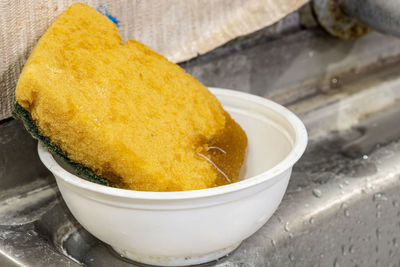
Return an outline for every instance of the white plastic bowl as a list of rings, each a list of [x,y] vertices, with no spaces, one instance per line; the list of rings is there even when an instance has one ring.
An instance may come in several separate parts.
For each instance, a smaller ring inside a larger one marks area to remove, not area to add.
[[[118,189],[100,185],[82,179],[64,169],[40,143],[38,149],[40,159],[54,175],[61,193],[70,211],[84,228],[99,239],[110,245],[123,256],[136,261],[152,265],[179,266],[204,263],[220,258],[233,250],[244,240],[263,226],[277,208],[285,192],[293,166],[303,153],[307,143],[307,135],[305,127],[297,117],[284,107],[263,98],[235,91],[222,89],[211,89],[226,109],[243,128],[248,136],[248,147],[243,180],[233,184],[208,189],[177,192],[146,192]]]

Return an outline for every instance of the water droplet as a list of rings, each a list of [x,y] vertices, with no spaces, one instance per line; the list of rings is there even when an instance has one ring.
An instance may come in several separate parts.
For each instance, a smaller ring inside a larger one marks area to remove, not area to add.
[[[349,249],[349,253],[352,254],[355,252],[354,247],[353,245],[350,245]]]
[[[346,180],[343,182],[347,185],[349,185],[351,183],[347,180]]]
[[[345,245],[342,245],[341,247],[342,251],[342,255],[344,256],[347,255],[347,251]]]
[[[322,192],[318,189],[313,189],[312,192],[313,195],[318,198],[321,198],[322,194]]]
[[[284,226],[284,230],[287,232],[291,231],[290,230],[289,223],[288,221]]]
[[[338,260],[336,257],[334,260],[333,267],[339,267]]]
[[[377,228],[376,231],[376,236],[379,241],[381,238],[381,232],[379,228]]]
[[[312,217],[310,217],[309,222],[311,224],[315,223],[314,222],[314,218]]]
[[[350,215],[350,213],[348,209],[344,209],[344,215],[347,217],[351,216]]]
[[[364,188],[362,188],[361,191],[363,194],[367,193],[367,190]]]
[[[343,189],[343,185],[339,183],[338,186],[340,189]]]
[[[373,201],[377,201],[379,200],[386,201],[387,199],[385,195],[383,194],[385,193],[377,193],[373,195]]]
[[[372,200],[375,201],[381,197],[381,193],[376,193],[375,195],[374,193]]]
[[[90,258],[89,261],[92,262],[94,261],[94,258]]]
[[[365,160],[368,159],[368,155],[363,155],[363,157],[361,157]]]
[[[271,244],[274,248],[276,251],[276,243],[272,238],[271,240]]]
[[[34,230],[32,229],[30,230],[26,233],[30,236],[36,236],[39,234]]]
[[[289,253],[289,256],[288,256],[291,262],[292,260],[292,263],[295,259],[294,255],[291,253]]]
[[[332,78],[331,81],[331,83],[335,85],[336,84],[338,83],[338,79],[336,78]]]
[[[398,207],[399,206],[399,202],[397,200],[393,200],[392,203],[392,204],[394,207]]]

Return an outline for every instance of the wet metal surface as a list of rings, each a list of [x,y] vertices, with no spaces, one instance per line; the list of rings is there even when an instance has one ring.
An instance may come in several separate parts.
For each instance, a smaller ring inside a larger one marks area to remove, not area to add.
[[[79,266],[79,265],[67,258],[61,253],[56,250],[53,242],[48,239],[47,235],[36,226],[37,221],[31,223],[12,225],[0,225],[0,266]],[[65,213],[65,209],[61,211]]]
[[[397,123],[400,117],[400,101],[397,101],[388,111],[384,111],[370,118],[366,118],[363,122],[358,125],[356,130],[360,132],[360,137],[348,144],[343,148],[344,153],[349,156],[354,157],[358,157],[361,155],[368,155],[372,150],[376,148],[387,144],[395,140],[399,140],[399,128]]]
[[[28,132],[24,128],[21,122],[15,120],[9,119],[10,120],[0,121],[0,174],[1,182],[0,187],[1,189],[0,200],[8,196],[12,196],[15,192],[28,191],[35,187],[40,183],[45,184],[53,180],[50,176],[50,172],[41,163],[36,152],[36,141],[32,139]],[[33,183],[37,185],[30,186],[28,185]],[[21,189],[21,187],[26,187],[26,189]],[[35,180],[31,178],[35,176]]]
[[[236,89],[265,97],[286,105],[303,98],[307,98],[316,94],[327,93],[332,90],[341,89],[348,79],[366,79],[371,72],[375,74],[378,68],[385,67],[389,61],[397,61],[400,54],[400,40],[393,37],[387,36],[373,32],[356,40],[348,41],[343,41],[330,36],[319,28],[314,30],[299,31],[283,37],[278,40],[271,41],[248,48],[245,53],[234,53],[215,58],[193,65],[183,65],[188,72],[207,86]]]

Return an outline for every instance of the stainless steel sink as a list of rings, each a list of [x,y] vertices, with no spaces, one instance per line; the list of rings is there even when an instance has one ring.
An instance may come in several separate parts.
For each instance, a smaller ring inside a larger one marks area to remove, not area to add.
[[[230,255],[206,266],[400,266],[400,104],[400,71],[399,67],[400,40],[374,33],[354,41],[341,41],[334,39],[317,29],[300,30],[272,41],[258,43],[235,52],[215,52],[204,60],[194,61],[182,64],[188,71],[210,86],[228,87],[265,96],[284,104],[298,114],[304,121],[310,134],[310,142],[306,153],[296,165],[284,199],[274,216],[255,234],[243,242],[239,248]],[[60,196],[53,179],[37,159],[35,143],[17,121],[10,120],[0,123],[0,266],[143,266],[121,258],[111,248],[95,238],[78,224],[69,212]]]

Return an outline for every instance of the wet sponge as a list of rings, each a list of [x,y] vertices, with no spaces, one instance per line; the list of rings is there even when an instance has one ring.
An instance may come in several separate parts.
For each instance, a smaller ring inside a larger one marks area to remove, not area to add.
[[[178,66],[139,42],[131,40],[123,44],[117,29],[111,21],[93,9],[83,4],[74,4],[60,15],[38,42],[22,71],[16,90],[15,116],[21,118],[29,131],[46,144],[48,148],[64,157],[92,181],[127,189],[147,191],[176,191],[208,188],[237,181],[247,145],[246,135],[237,123],[225,112],[216,98],[200,83]]]

